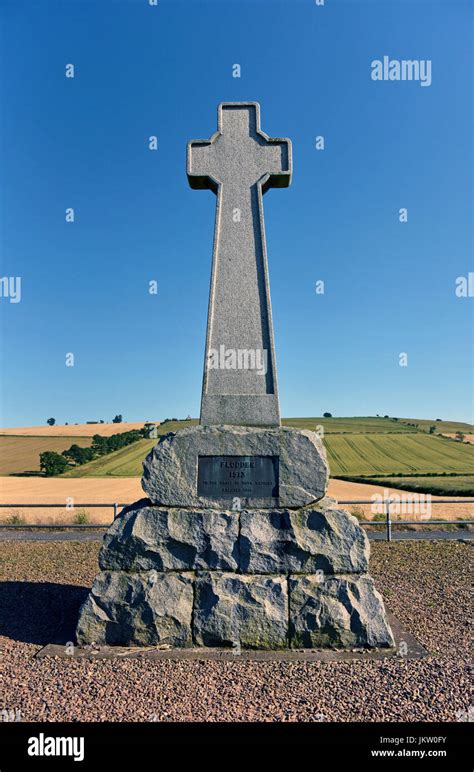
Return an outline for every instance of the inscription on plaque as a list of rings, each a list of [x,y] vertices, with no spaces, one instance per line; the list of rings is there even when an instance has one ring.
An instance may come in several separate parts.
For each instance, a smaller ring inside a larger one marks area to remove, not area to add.
[[[231,497],[254,498],[277,498],[279,494],[279,456],[198,456],[198,496],[221,498]]]

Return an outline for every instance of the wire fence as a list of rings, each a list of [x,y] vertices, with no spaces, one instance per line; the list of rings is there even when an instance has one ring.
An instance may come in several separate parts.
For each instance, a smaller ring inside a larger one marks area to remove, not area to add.
[[[466,528],[474,524],[474,520],[463,519],[459,520],[433,520],[430,515],[424,515],[418,520],[392,519],[391,505],[399,505],[401,500],[388,497],[379,502],[359,499],[351,500],[339,500],[336,505],[358,505],[362,504],[383,507],[384,520],[359,520],[359,524],[364,527],[382,527],[386,529],[386,541],[392,541],[393,526],[420,526],[451,525],[460,526]],[[114,520],[119,517],[123,508],[130,505],[130,503],[82,503],[69,507],[62,503],[14,503],[10,504],[0,503],[0,509],[43,508],[47,509],[52,508],[65,509],[71,511],[81,508],[113,508]],[[79,524],[23,524],[0,523],[0,529],[17,529],[28,530],[32,529],[65,530],[73,529],[84,530],[94,529],[101,530],[109,529],[110,523],[100,524],[83,523]],[[456,499],[437,499],[429,501],[430,506],[444,504],[457,505],[474,503],[474,499],[470,498]],[[417,507],[416,500],[412,506]]]
[[[391,516],[391,508],[392,504],[400,505],[399,499],[392,499],[389,497],[383,499],[383,506],[385,518],[383,521],[359,521],[360,526],[374,526],[385,527],[386,531],[386,541],[392,541],[392,529],[393,525],[404,526],[411,525],[422,526],[445,525],[468,526],[474,524],[474,520],[434,520],[429,516],[423,515],[423,519],[408,521],[410,520],[393,520]],[[474,499],[440,499],[430,500],[429,505],[450,504],[458,505],[469,503],[474,503]],[[356,504],[370,504],[374,506],[374,499],[370,500],[342,500],[338,501],[338,505]],[[417,504],[415,501],[414,505],[416,508]]]

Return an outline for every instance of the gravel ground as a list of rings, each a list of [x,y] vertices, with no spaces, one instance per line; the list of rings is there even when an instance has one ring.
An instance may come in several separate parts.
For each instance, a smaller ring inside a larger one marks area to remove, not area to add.
[[[397,660],[337,662],[225,662],[126,660],[33,659],[34,653],[47,643],[65,643],[72,638],[78,608],[97,571],[98,542],[4,542],[0,546],[0,710],[20,711],[22,720],[98,721],[102,720],[229,721],[457,721],[456,711],[466,711],[471,703],[468,690],[468,621],[469,595],[467,580],[471,546],[462,543],[426,542],[373,543],[371,569],[388,607],[431,653],[424,660]]]

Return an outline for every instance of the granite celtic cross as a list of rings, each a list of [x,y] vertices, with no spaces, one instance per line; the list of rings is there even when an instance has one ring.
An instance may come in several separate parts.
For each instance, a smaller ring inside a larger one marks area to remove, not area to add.
[[[146,498],[125,508],[108,531],[100,555],[101,569],[81,609],[76,633],[78,644],[188,648],[229,648],[282,650],[307,648],[396,649],[381,597],[368,573],[369,541],[358,521],[326,497],[329,475],[325,449],[317,432],[280,425],[262,202],[263,193],[272,186],[288,186],[291,175],[291,144],[286,139],[269,139],[260,129],[257,103],[223,103],[218,108],[218,131],[208,140],[188,143],[187,171],[192,188],[209,188],[218,194],[200,426],[188,426],[161,436],[144,461],[142,485]],[[261,366],[264,352],[267,368]]]
[[[259,103],[244,103],[221,103],[218,108],[218,130],[210,139],[189,142],[187,150],[187,173],[190,186],[196,189],[211,189],[217,196],[215,229],[200,422],[205,425],[219,424],[280,426],[280,418],[264,224],[262,195],[271,187],[287,187],[291,180],[291,143],[289,139],[269,138],[260,128]]]

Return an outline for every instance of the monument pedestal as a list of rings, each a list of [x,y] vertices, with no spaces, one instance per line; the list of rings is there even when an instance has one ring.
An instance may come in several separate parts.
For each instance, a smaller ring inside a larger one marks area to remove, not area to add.
[[[145,499],[125,508],[106,534],[98,561],[101,570],[80,613],[77,634],[79,644],[199,646],[269,649],[335,647],[386,647],[394,646],[382,599],[368,574],[369,542],[357,520],[324,496],[328,475],[324,450],[316,433],[291,429],[254,429],[242,427],[196,427],[162,437],[145,461],[142,485],[152,500]],[[273,494],[269,497],[261,496],[262,489]]]

